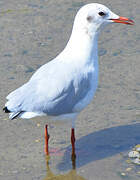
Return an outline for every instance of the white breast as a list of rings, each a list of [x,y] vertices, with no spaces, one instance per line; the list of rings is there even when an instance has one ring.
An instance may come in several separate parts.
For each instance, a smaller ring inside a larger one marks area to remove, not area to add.
[[[95,67],[93,71],[92,69],[92,76],[90,80],[90,88],[85,97],[76,104],[73,109],[73,112],[78,112],[83,110],[92,100],[97,88],[98,84],[98,67],[96,67],[96,69]],[[92,68],[93,70],[93,67]]]

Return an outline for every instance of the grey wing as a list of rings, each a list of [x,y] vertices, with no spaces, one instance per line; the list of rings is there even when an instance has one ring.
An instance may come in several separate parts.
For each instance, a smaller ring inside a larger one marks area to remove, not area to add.
[[[33,85],[32,88],[29,83],[29,82],[25,84],[19,88],[12,92],[7,96],[7,100],[8,100],[6,104],[5,105],[8,109],[10,112],[14,112],[17,113],[23,111],[24,111],[23,105],[26,100],[27,102],[27,98],[31,103],[32,94],[34,94],[34,89]]]
[[[72,73],[68,73],[68,71],[62,71],[63,66],[62,68],[57,68],[57,73],[54,67],[52,71],[44,72],[41,69],[40,74],[38,71],[38,76],[34,75],[29,82],[19,88],[11,93],[7,96],[8,101],[6,104],[7,107],[10,111],[15,113],[16,117],[19,112],[34,112],[45,113],[48,115],[52,115],[52,116],[70,113],[72,113],[74,107],[79,101],[85,97],[89,89],[90,84],[89,77],[87,76],[72,76]]]
[[[90,81],[91,75],[90,73],[85,75],[80,75],[76,74],[75,76],[72,76],[72,72],[71,75],[68,73],[63,72],[58,74],[60,75],[55,76],[55,77],[49,84],[48,90],[47,91],[44,89],[41,93],[41,88],[39,94],[44,94],[44,96],[45,96],[44,90],[49,93],[46,93],[46,97],[42,98],[42,102],[39,103],[43,105],[41,108],[42,111],[47,114],[50,115],[54,116],[63,114],[72,113],[75,106],[78,103],[85,97],[90,89],[90,85],[91,85]],[[45,84],[45,83],[46,82],[42,83]]]

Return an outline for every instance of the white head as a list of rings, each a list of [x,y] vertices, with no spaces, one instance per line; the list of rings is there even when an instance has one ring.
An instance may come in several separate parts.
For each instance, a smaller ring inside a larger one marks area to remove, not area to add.
[[[112,12],[112,11],[105,6],[97,3],[92,3],[84,6],[79,10],[75,18],[74,24],[74,28],[79,30],[80,31],[84,29],[90,33],[94,32],[98,32],[99,28],[100,30],[104,25],[115,22],[118,23],[128,24],[131,25],[135,23],[131,20],[127,18],[121,17]]]
[[[116,23],[120,23],[132,25],[135,23],[133,21],[127,18],[119,16],[114,13],[109,9],[105,6],[97,3],[92,3],[84,6],[79,10],[75,18],[72,32],[71,36],[65,49],[66,55],[68,54],[76,56],[77,58],[81,59],[82,56],[84,58],[82,59],[87,59],[88,56],[90,60],[92,55],[96,56],[96,58],[93,59],[97,59],[97,47],[98,34],[99,30],[107,24],[115,22]],[[70,53],[73,52],[75,53]],[[81,53],[76,53],[79,52]]]

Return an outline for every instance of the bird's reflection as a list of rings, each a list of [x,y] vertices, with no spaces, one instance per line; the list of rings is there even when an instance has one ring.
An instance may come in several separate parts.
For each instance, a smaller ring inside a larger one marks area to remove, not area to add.
[[[49,164],[50,156],[46,156],[46,170],[47,174],[45,178],[42,180],[55,180],[53,179],[58,180],[87,180],[79,175],[77,175],[76,168],[76,156],[72,156],[71,160],[72,162],[72,169],[68,172],[65,174],[54,174],[51,170],[49,166]]]

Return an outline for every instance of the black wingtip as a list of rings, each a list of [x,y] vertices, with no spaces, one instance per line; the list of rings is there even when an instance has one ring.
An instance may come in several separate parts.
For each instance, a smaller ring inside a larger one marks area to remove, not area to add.
[[[16,119],[19,115],[23,113],[25,111],[22,111],[15,113],[11,119],[11,120]]]
[[[4,107],[3,110],[5,113],[10,113],[10,112],[7,107]]]

